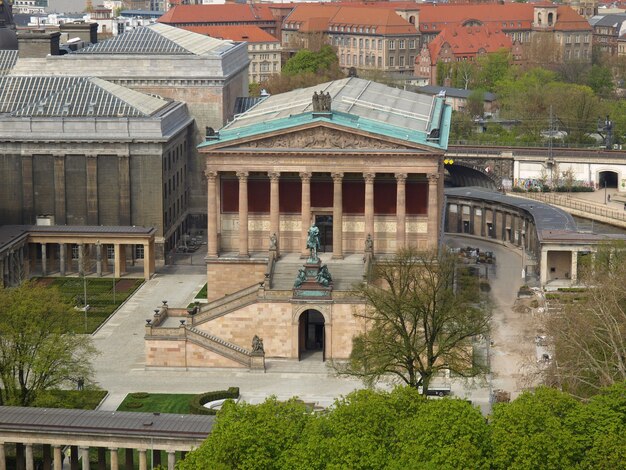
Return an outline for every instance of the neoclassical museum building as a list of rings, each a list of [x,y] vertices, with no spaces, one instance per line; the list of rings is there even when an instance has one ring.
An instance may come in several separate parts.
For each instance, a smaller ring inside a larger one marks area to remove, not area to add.
[[[208,303],[188,310],[171,308],[164,304],[146,326],[147,366],[218,367],[261,367],[264,358],[299,359],[304,354],[319,355],[321,359],[348,357],[352,346],[351,339],[361,328],[353,313],[364,305],[350,292],[356,282],[366,282],[372,265],[408,245],[427,250],[438,245],[443,194],[443,154],[447,148],[451,111],[443,96],[429,97],[353,77],[267,97],[218,131],[207,129],[206,141],[198,147],[205,156],[208,197],[207,267]],[[304,265],[308,280],[295,289],[293,282],[309,256],[305,241],[311,224],[319,228],[319,265]],[[324,263],[333,279],[328,288],[317,284],[315,276]],[[255,335],[262,339],[262,346],[250,344]]]

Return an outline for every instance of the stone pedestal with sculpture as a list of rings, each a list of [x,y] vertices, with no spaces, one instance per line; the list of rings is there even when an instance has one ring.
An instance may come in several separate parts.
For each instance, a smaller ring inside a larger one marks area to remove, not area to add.
[[[309,256],[301,269],[299,269],[298,274],[294,283],[293,294],[293,299],[312,300],[330,300],[332,296],[333,282],[332,277],[326,265],[322,263],[316,251],[320,248],[319,237],[319,230],[317,226],[312,225],[309,230],[307,240],[307,248],[310,252]]]

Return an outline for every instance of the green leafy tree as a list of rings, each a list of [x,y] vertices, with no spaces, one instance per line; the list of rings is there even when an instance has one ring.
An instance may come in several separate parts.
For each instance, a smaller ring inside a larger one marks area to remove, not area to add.
[[[73,384],[79,378],[88,383],[92,375],[91,360],[95,354],[90,337],[73,333],[82,330],[82,316],[65,303],[56,289],[43,288],[33,283],[26,283],[19,287],[0,291],[0,404],[29,406],[41,391]]]
[[[192,452],[176,467],[180,470],[231,469],[253,470],[290,468],[284,460],[290,455],[290,451],[300,440],[308,422],[313,418],[303,403],[293,399],[283,403],[274,398],[270,398],[260,405],[253,405],[242,403],[226,402],[219,413],[211,434],[200,447]]]
[[[458,273],[457,258],[445,250],[439,252],[419,252],[413,249],[407,249],[399,252],[393,259],[377,262],[372,283],[357,286],[356,294],[365,301],[365,308],[354,313],[365,325],[365,332],[354,337],[351,358],[345,365],[337,366],[338,373],[359,377],[370,385],[385,375],[394,377],[406,384],[415,387],[422,386],[424,394],[428,390],[432,377],[440,371],[448,369],[462,376],[474,376],[484,372],[484,368],[473,360],[472,342],[477,336],[484,335],[489,329],[490,311],[486,303],[481,300],[477,283],[464,283]]]
[[[467,99],[467,104],[466,109],[467,113],[471,116],[483,116],[484,112],[484,107],[485,91],[481,89],[472,90]]]
[[[296,75],[304,72],[315,73],[327,71],[338,65],[338,60],[334,49],[329,45],[323,45],[318,53],[307,49],[303,49],[299,51],[291,58],[286,62],[283,68],[283,73],[287,75]]]
[[[602,97],[608,97],[612,95],[614,90],[614,86],[612,73],[609,67],[598,65],[593,65],[590,70],[587,79],[587,83],[596,94]]]
[[[498,83],[506,77],[512,66],[511,56],[509,51],[503,49],[502,51],[479,56],[476,60],[479,70],[478,78],[476,85],[481,88],[491,91],[493,91]]]
[[[510,403],[495,404],[491,421],[491,431],[493,452],[491,462],[494,469],[512,470],[519,469],[564,469],[575,468],[577,463],[581,461],[584,455],[586,444],[580,432],[573,424],[579,422],[582,405],[571,396],[553,389],[540,387],[534,393],[526,392]]]

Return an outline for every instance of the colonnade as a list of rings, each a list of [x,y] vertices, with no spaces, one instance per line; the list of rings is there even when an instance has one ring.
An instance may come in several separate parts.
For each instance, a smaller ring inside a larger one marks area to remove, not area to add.
[[[218,184],[220,172],[215,170],[206,170],[205,174],[208,180],[208,233],[207,240],[208,256],[216,259],[219,255],[218,228],[219,209],[218,204]],[[343,184],[344,172],[330,172],[333,183],[333,248],[332,259],[343,259]],[[236,175],[239,183],[238,195],[239,199],[238,211],[239,225],[238,257],[249,258],[248,207],[248,171],[238,171]],[[407,246],[406,212],[406,187],[407,173],[395,173],[396,185],[396,245],[397,249]],[[299,172],[301,183],[301,246],[306,247],[307,232],[312,222],[311,193],[311,182],[314,172]],[[438,219],[438,174],[428,174],[428,222],[427,231],[431,242],[436,244],[436,238]],[[377,173],[367,172],[362,174],[365,184],[364,209],[364,239],[368,234],[375,238],[374,221],[374,181]],[[281,172],[267,171],[270,182],[270,234],[276,234],[280,240],[279,184]],[[307,250],[303,249],[302,255],[307,256]]]
[[[14,286],[20,284],[28,274],[25,269],[24,261],[27,245],[24,244],[17,247],[13,247],[0,254],[0,288]]]
[[[161,451],[156,449],[138,448],[97,447],[98,456],[96,469],[101,470],[117,470],[121,469],[130,470],[135,470],[135,450],[137,453],[139,470],[147,470],[149,460],[152,468],[167,466],[167,470],[174,470],[176,462],[176,452],[171,450],[166,451],[168,461],[162,462]],[[64,448],[69,447],[69,470],[91,470],[89,457],[90,447],[66,446],[59,444],[42,444],[43,470],[62,470],[65,457]],[[16,470],[35,470],[34,448],[36,444],[30,443],[15,443]],[[0,442],[0,470],[7,470],[7,460],[6,443]],[[120,462],[120,450],[122,450],[124,461]],[[185,452],[181,450],[181,456],[184,457]],[[107,468],[107,452],[109,456]]]
[[[41,276],[46,276],[56,268],[61,276],[65,276],[69,272],[73,271],[73,247],[77,246],[77,267],[76,271],[79,275],[88,274],[87,270],[101,276],[109,270],[108,263],[108,247],[113,245],[113,268],[112,272],[117,279],[127,271],[127,256],[131,255],[131,262],[134,263],[135,255],[132,249],[138,244],[112,243],[60,243],[34,242],[30,241],[31,245],[40,247],[41,253]],[[154,270],[154,248],[153,243],[147,242],[138,245],[143,246],[144,278],[149,279]],[[127,246],[131,249],[130,253],[127,252]],[[30,255],[34,257],[34,250]]]

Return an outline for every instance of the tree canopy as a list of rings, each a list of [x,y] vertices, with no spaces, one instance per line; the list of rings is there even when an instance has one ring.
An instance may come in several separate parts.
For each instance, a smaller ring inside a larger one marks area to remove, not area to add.
[[[318,53],[307,49],[301,49],[291,58],[286,62],[283,68],[283,74],[291,76],[303,73],[323,73],[338,65],[338,58],[333,48],[329,45],[324,45]]]
[[[28,406],[36,399],[38,393],[46,389],[59,388],[81,378],[87,384],[92,374],[91,359],[96,353],[89,336],[73,333],[82,330],[82,317],[63,301],[59,293],[55,289],[45,288],[31,282],[16,288],[0,289],[0,404]]]
[[[219,413],[213,431],[204,443],[179,463],[178,470],[231,469],[279,470],[368,469],[500,469],[622,469],[626,456],[626,381],[606,389],[585,404],[562,392],[542,387],[533,392],[525,392],[512,402],[496,405],[488,422],[476,407],[464,400],[449,398],[430,400],[411,387],[398,387],[390,392],[367,390],[356,391],[338,400],[325,413],[312,413],[306,405],[293,399],[283,403],[272,397],[260,405],[227,403]]]
[[[356,292],[365,302],[365,308],[354,313],[366,326],[365,332],[354,337],[351,357],[346,365],[337,366],[340,373],[359,377],[370,384],[386,376],[395,377],[405,384],[415,387],[423,386],[423,393],[427,393],[432,377],[441,370],[448,370],[463,376],[474,376],[484,371],[484,367],[474,361],[473,340],[489,331],[490,310],[480,293],[478,282],[467,282],[471,277],[463,277],[455,256],[446,250],[439,252],[419,252],[413,249],[407,249],[398,253],[393,259],[377,262],[373,276],[374,281],[357,287]]]

